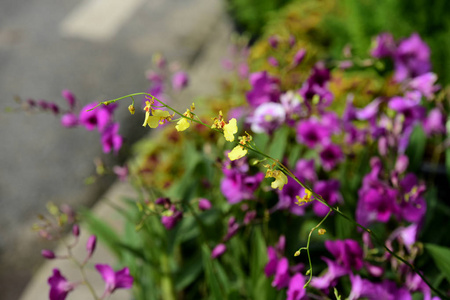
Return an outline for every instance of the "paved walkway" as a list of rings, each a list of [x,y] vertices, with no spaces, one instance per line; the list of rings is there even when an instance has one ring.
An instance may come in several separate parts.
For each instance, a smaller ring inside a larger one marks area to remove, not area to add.
[[[147,11],[151,11],[151,5],[155,6],[159,12],[164,13],[164,26],[168,26],[162,36],[151,36],[143,40],[135,40],[131,37],[130,42],[135,44],[137,50],[146,51],[146,47],[152,48],[152,44],[158,43],[163,53],[167,49],[169,57],[176,53],[181,53],[179,61],[183,64],[189,66],[187,70],[191,77],[190,86],[186,91],[182,93],[183,99],[176,99],[181,107],[187,107],[192,101],[193,97],[203,96],[217,92],[219,84],[218,80],[224,73],[221,67],[221,59],[227,55],[227,49],[232,31],[232,27],[225,13],[223,1],[216,0],[161,1],[152,1],[143,8]],[[47,284],[47,278],[51,275],[53,267],[57,266],[68,279],[79,279],[78,270],[62,261],[47,261],[37,270],[28,269],[34,276],[25,288],[21,283],[24,279],[12,283],[15,289],[23,290],[20,300],[35,300],[48,299],[49,286]],[[100,200],[93,209],[100,216],[113,222],[120,227],[120,218],[104,201],[120,202],[120,197],[134,192],[129,185],[122,183],[115,183]],[[99,245],[92,262],[99,263],[109,263],[114,261],[110,254]],[[70,294],[67,299],[91,299],[87,289],[83,287]],[[94,280],[95,288],[100,295],[104,286],[97,272],[93,270],[90,274]],[[33,245],[27,252],[35,254],[41,250],[35,247],[36,243],[30,235],[27,240],[21,242],[21,246]],[[81,240],[75,254],[81,257],[85,254],[85,242]],[[127,299],[129,295],[127,291],[122,291],[109,299]],[[150,16],[149,26],[159,26],[163,17],[159,16],[152,21]],[[129,127],[140,127],[141,120]],[[14,300],[19,299],[15,296],[1,299]],[[184,24],[182,30],[176,24],[180,22]],[[29,260],[32,267],[37,262]],[[64,253],[59,247],[55,252]],[[127,110],[123,116],[129,119]],[[83,229],[85,240],[88,235]],[[134,32],[128,32],[132,36],[137,34]],[[137,73],[136,77],[144,75]],[[163,4],[167,2],[171,5]],[[121,96],[117,94],[112,96]]]

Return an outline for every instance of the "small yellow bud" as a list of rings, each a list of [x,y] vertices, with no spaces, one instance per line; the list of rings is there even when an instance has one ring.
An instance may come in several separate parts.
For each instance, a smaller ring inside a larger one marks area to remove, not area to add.
[[[132,104],[128,106],[128,109],[131,114],[134,115],[135,111],[135,109],[133,105]]]
[[[295,258],[296,257],[300,255],[300,250],[297,250],[294,254]]]
[[[320,235],[324,235],[326,232],[326,230],[322,228],[318,229],[318,234]]]

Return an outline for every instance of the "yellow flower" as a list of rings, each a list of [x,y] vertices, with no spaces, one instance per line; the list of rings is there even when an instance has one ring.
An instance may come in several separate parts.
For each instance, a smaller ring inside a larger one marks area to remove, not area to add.
[[[236,147],[232,149],[232,151],[228,153],[228,156],[231,161],[233,161],[239,159],[243,157],[247,154],[248,150],[243,147],[244,146],[238,145]]]
[[[297,201],[294,203],[296,204],[300,206],[301,206],[307,203],[312,201],[311,196],[312,196],[312,192],[310,190],[306,189],[305,188],[305,193],[306,193],[304,197],[296,196]]]
[[[229,123],[224,125],[223,128],[224,132],[224,136],[227,141],[233,142],[235,138],[234,135],[235,134],[236,134],[238,130],[237,126],[237,122],[235,118],[232,118],[229,122]]]
[[[177,125],[175,127],[177,131],[183,131],[190,127],[190,125],[189,121],[185,118],[181,118],[177,123]]]
[[[143,124],[144,128],[147,125],[152,128],[156,128],[166,120],[170,119],[171,115],[168,111],[158,110],[152,110],[152,115],[150,115],[150,113],[146,108],[146,116]]]
[[[282,171],[278,170],[268,170],[266,174],[266,178],[268,177],[272,177],[276,180],[271,183],[271,187],[274,189],[278,188],[279,190],[283,190],[282,189],[287,182],[288,181],[287,177]]]

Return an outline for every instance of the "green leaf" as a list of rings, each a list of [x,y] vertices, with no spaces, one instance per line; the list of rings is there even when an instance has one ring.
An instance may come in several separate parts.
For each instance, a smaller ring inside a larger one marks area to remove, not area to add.
[[[407,147],[406,153],[409,158],[409,166],[412,171],[416,171],[420,168],[423,158],[425,150],[426,142],[426,136],[424,131],[422,127],[417,125],[414,128],[411,134],[408,149]]]
[[[289,134],[290,128],[286,126],[282,126],[279,130],[275,131],[272,141],[269,148],[268,154],[272,157],[276,159],[282,160],[285,152]]]
[[[120,259],[122,258],[122,253],[117,245],[121,243],[120,238],[114,230],[105,222],[96,217],[93,212],[86,209],[81,212],[83,219],[87,224],[90,231],[97,236],[98,239],[105,243],[108,248]]]
[[[425,244],[425,248],[433,259],[437,267],[445,276],[448,282],[450,282],[450,248],[440,246],[433,244]]]

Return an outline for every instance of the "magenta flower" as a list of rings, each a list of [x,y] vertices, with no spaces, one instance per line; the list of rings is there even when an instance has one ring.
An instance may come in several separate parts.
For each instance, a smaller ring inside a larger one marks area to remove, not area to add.
[[[272,282],[272,286],[279,290],[288,286],[290,281],[289,269],[289,265],[287,257],[283,257],[278,261],[277,265],[274,278]]]
[[[109,153],[112,149],[116,155],[121,148],[122,147],[123,139],[118,133],[119,127],[119,123],[111,123],[105,127],[101,134],[101,141],[104,153]]]
[[[439,90],[439,86],[434,85],[437,80],[437,76],[435,73],[429,72],[418,76],[414,78],[408,83],[408,87],[413,90],[419,91],[423,96],[430,100],[434,97],[434,93],[438,90]]]
[[[446,131],[445,122],[446,124],[446,118],[439,108],[436,107],[429,111],[428,115],[425,120],[423,124],[424,128],[425,131],[428,136],[434,134],[444,134]]]
[[[409,38],[402,40],[399,44],[394,56],[395,73],[394,77],[397,83],[409,78],[413,78],[431,71],[430,54],[430,49],[427,44],[423,41],[417,33],[413,33]]]
[[[362,268],[363,264],[363,251],[357,241],[349,239],[344,240],[339,240],[331,241],[329,240],[325,242],[325,246],[329,252],[333,254],[336,263],[342,266],[349,271],[353,269],[358,270]]]
[[[269,76],[265,70],[264,72],[251,73],[249,78],[252,89],[246,94],[248,103],[255,108],[263,103],[270,102],[278,102],[280,94],[278,83],[280,82],[276,78]]]
[[[49,299],[52,300],[63,300],[67,297],[68,293],[72,291],[75,287],[75,284],[71,283],[68,282],[65,277],[61,275],[60,271],[57,269],[53,269],[53,274],[52,276],[48,278],[48,283],[50,286]]]
[[[306,120],[299,122],[297,126],[297,142],[304,144],[308,147],[312,148],[318,145],[323,145],[327,144],[330,140],[331,134],[327,127],[323,126],[316,118],[311,118]]]
[[[105,264],[97,264],[95,266],[98,271],[101,275],[105,283],[105,290],[104,295],[106,296],[111,294],[117,289],[130,289],[133,284],[133,278],[130,274],[128,268],[126,267],[121,270],[115,272],[109,265]]]
[[[110,122],[111,117],[111,113],[104,106],[98,107],[91,111],[87,110],[94,108],[98,103],[90,103],[83,107],[80,112],[79,117],[79,123],[84,126],[88,130],[93,130],[97,128],[101,132],[105,126]]]
[[[86,242],[86,246],[87,254],[88,252],[87,258],[90,258],[93,254],[94,250],[95,252],[97,238],[96,237],[95,235],[91,235],[88,239],[87,244]]]
[[[306,54],[306,50],[303,48],[296,52],[296,54],[294,56],[292,64],[292,67],[295,67],[299,65],[303,60]]]
[[[326,181],[317,181],[314,186],[314,191],[318,194],[322,196],[325,201],[331,205],[333,205],[341,201],[342,197],[339,192],[340,184],[339,180],[331,179]],[[329,209],[327,206],[318,201],[313,201],[313,210],[316,215],[320,217],[324,217],[328,213]]]
[[[180,71],[176,73],[175,73],[172,78],[172,86],[174,90],[179,91],[183,89],[187,86],[189,82],[189,78],[186,72]]]
[[[334,168],[344,157],[344,156],[340,147],[334,144],[331,144],[331,143],[324,147],[320,153],[321,162],[324,169],[324,170],[328,171]]]
[[[200,201],[199,202],[198,205],[199,209],[203,211],[210,210],[212,208],[212,204],[211,203],[208,199],[202,198],[198,200]]]
[[[211,254],[211,258],[215,259],[215,258],[219,257],[225,253],[227,249],[225,244],[221,243],[222,244],[218,244],[212,251]]]
[[[376,58],[392,57],[394,54],[396,50],[396,45],[393,36],[389,33],[381,33],[375,38],[373,42],[374,46],[371,51],[371,55]]]
[[[45,249],[41,251],[41,255],[45,258],[48,259],[52,259],[56,258],[56,256],[53,251]]]
[[[172,205],[170,209],[171,213],[171,215],[167,216],[163,216],[161,217],[161,221],[164,226],[167,230],[170,230],[175,227],[176,224],[181,220],[183,216],[183,212],[177,209],[176,209],[175,205]]]
[[[63,127],[70,128],[74,127],[78,125],[78,118],[75,114],[71,113],[65,113],[61,118],[61,123]]]
[[[69,110],[72,111],[74,109],[76,102],[75,96],[73,94],[70,90],[66,89],[61,92],[62,97],[65,98],[69,106]]]
[[[297,273],[290,279],[289,284],[287,291],[287,296],[286,300],[299,300],[303,298],[306,294],[306,291],[304,287],[305,281],[304,277],[301,273]]]

